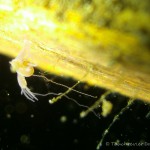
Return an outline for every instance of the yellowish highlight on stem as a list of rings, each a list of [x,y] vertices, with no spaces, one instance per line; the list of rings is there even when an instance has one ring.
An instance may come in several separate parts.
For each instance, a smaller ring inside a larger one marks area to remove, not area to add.
[[[88,71],[88,73],[83,80],[89,84],[98,86],[126,95],[135,99],[138,98],[150,102],[150,51],[149,46],[147,43],[148,37],[140,31],[141,26],[147,31],[149,36],[150,27],[147,23],[147,21],[150,16],[147,12],[143,12],[140,8],[139,11],[141,22],[132,21],[132,18],[136,18],[136,13],[131,10],[126,9],[117,13],[113,20],[106,18],[106,16],[97,16],[101,13],[98,13],[99,9],[105,11],[109,11],[104,9],[106,5],[102,0],[98,1],[104,5],[99,5],[100,8],[95,8],[97,1],[93,0],[90,4],[86,2],[86,5],[79,0],[75,2],[64,1],[55,0],[57,1],[50,1],[46,0],[40,3],[40,1],[28,0],[24,0],[20,2],[16,0],[6,2],[2,0],[0,4],[0,53],[15,58],[23,47],[23,41],[27,40],[31,42],[30,53],[30,62],[34,64],[39,68],[45,71],[60,75],[70,76],[78,80],[80,80]],[[106,25],[100,25],[99,23],[108,19],[111,23],[110,28]],[[126,22],[127,26],[124,26],[123,22]],[[66,4],[61,5],[63,1]],[[113,7],[112,3],[109,7]],[[121,20],[117,20],[119,16]]]

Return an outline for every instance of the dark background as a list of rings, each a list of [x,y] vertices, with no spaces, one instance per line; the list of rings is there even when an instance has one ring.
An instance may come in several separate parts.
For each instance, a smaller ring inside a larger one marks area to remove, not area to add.
[[[52,105],[48,103],[48,100],[54,96],[38,97],[39,101],[35,102],[29,101],[26,97],[21,95],[21,90],[17,82],[16,74],[11,73],[10,69],[9,58],[0,55],[0,150],[55,150],[59,149],[70,150],[95,150],[98,143],[102,137],[102,133],[106,130],[116,114],[127,105],[127,100],[130,99],[116,93],[113,93],[107,96],[107,99],[112,102],[114,106],[111,114],[105,118],[101,116],[100,119],[92,113],[91,113],[86,117],[82,119],[79,116],[80,112],[86,109],[65,98],[63,98],[56,103]],[[150,115],[147,114],[150,112],[150,106],[137,99],[132,106],[125,111],[113,125],[104,139],[102,149],[119,149],[122,147],[125,149],[136,149],[137,147],[133,146],[112,146],[112,142],[118,142],[122,143],[126,142],[135,143],[149,142],[149,146],[138,147],[140,149],[150,147]],[[55,92],[58,93],[66,91],[66,89],[52,83],[48,83],[41,78],[31,77],[27,79],[29,88],[33,91],[39,93]],[[77,90],[100,97],[106,90],[95,87],[97,86],[89,87],[84,83],[80,83],[76,88]],[[71,91],[67,96],[74,98],[78,103],[90,106],[97,100]],[[75,81],[70,78],[58,77],[54,75],[46,75],[48,78],[60,83],[70,86],[74,85],[78,81]],[[102,109],[98,108],[95,112],[99,115]],[[61,118],[67,118],[66,122],[62,122]],[[36,70],[35,74],[39,74],[39,70]]]

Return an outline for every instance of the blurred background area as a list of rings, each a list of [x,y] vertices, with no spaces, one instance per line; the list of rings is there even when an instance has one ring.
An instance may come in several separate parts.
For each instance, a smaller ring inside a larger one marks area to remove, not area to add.
[[[125,149],[137,149],[138,146],[129,146],[128,144],[132,145],[137,143],[143,147],[149,147],[150,132],[149,128],[150,124],[150,106],[142,101],[137,99],[134,102],[131,107],[126,107],[128,102],[129,98],[114,92],[110,93],[106,98],[113,106],[112,111],[105,117],[101,115],[102,109],[101,104],[94,110],[96,115],[91,112],[85,118],[80,118],[80,113],[87,108],[78,105],[73,101],[64,97],[63,97],[57,102],[52,105],[48,101],[55,96],[51,95],[46,97],[38,97],[39,101],[32,102],[23,95],[21,95],[21,90],[18,84],[16,74],[12,74],[9,67],[10,67],[8,63],[11,59],[4,56],[0,56],[0,123],[0,148],[3,150],[44,150],[54,149],[79,150],[87,149],[88,150],[95,149],[102,138],[103,133],[108,127],[114,118],[123,108],[127,108],[125,112],[120,115],[119,120],[118,118],[106,135],[102,144],[101,150],[118,149],[118,147],[122,147]],[[66,88],[54,84],[50,82],[49,83],[39,78],[32,77],[27,79],[29,88],[34,92],[43,93],[50,92],[54,92],[58,93],[66,91]],[[103,89],[96,86],[90,86],[86,83],[80,83],[75,89],[79,91],[100,97],[107,91]],[[72,91],[67,96],[76,100],[80,104],[90,107],[98,100]],[[51,79],[56,82],[71,86],[78,82],[70,78],[66,78],[54,75],[55,74],[48,74],[43,72],[47,78]],[[40,72],[36,69],[36,73]]]

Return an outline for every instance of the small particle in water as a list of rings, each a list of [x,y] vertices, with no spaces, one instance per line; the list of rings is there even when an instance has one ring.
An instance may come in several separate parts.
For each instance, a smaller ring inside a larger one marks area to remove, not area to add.
[[[23,144],[30,144],[30,137],[28,135],[24,134],[20,137],[20,142]]]
[[[11,114],[7,113],[9,114],[6,114],[6,118],[10,119],[11,118]]]
[[[110,114],[113,106],[112,103],[104,99],[102,102],[102,116],[105,117],[109,114]]]
[[[73,140],[74,144],[78,144],[79,143],[78,139],[75,139]]]
[[[61,116],[60,118],[60,122],[63,123],[65,123],[67,121],[67,117],[65,116]]]
[[[78,122],[78,120],[77,119],[73,119],[73,124],[77,124]]]
[[[33,118],[34,118],[34,114],[31,114],[30,117]]]
[[[149,119],[150,119],[150,111],[146,114],[146,118]]]

